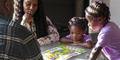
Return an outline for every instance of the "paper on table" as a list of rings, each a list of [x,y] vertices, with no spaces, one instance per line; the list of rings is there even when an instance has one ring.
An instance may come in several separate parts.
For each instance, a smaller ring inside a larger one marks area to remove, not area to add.
[[[51,49],[49,49],[43,52],[43,56],[44,60],[66,60],[74,56],[76,56],[83,53],[87,52],[88,51],[80,48],[74,48],[70,46],[62,45],[59,46]]]

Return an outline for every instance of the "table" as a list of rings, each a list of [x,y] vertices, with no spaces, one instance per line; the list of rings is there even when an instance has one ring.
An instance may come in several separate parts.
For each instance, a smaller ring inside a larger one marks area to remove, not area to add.
[[[87,50],[89,50],[85,53],[81,54],[77,56],[75,56],[67,60],[89,60],[85,57],[86,55],[87,54],[91,52],[91,49],[82,48],[83,47],[77,46],[73,46],[69,44],[64,44],[65,45],[72,46],[70,47],[76,48],[74,47],[80,48]],[[56,42],[54,43],[52,43],[48,45],[44,45],[39,48],[41,48],[41,52],[42,52],[49,49],[56,47],[60,45],[64,45],[62,44],[64,43]],[[96,60],[104,60],[103,56],[99,56],[101,57]]]

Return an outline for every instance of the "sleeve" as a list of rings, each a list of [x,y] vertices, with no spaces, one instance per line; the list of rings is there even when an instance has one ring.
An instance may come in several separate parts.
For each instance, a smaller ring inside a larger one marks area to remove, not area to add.
[[[85,42],[92,41],[92,39],[90,35],[84,35],[84,38]]]
[[[99,34],[97,39],[98,39],[97,43],[96,44],[97,47],[104,47],[109,44],[109,43],[111,39],[111,37],[110,32],[105,32],[100,34]]]
[[[49,44],[53,42],[55,42],[59,40],[59,34],[57,30],[54,26],[51,21],[47,16],[46,18],[48,25],[48,35],[44,37],[39,38],[38,41],[40,44],[40,45],[44,45]]]
[[[71,39],[71,35],[70,34],[66,36],[66,38]]]

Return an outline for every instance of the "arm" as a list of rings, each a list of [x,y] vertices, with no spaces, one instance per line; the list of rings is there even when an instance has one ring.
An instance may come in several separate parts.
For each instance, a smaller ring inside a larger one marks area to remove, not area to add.
[[[93,45],[92,41],[90,41],[86,42],[77,44],[79,45],[86,48],[92,48],[93,46]]]
[[[92,40],[90,35],[84,35],[84,39],[85,41],[80,43],[76,43],[76,45],[79,45],[85,48],[92,48],[93,46]]]
[[[102,47],[95,47],[92,51],[90,55],[89,60],[96,60],[101,51]]]
[[[48,17],[46,17],[46,18],[48,25],[48,35],[44,37],[39,38],[38,41],[41,45],[48,44],[52,43],[50,42],[55,42],[59,40],[59,32],[58,34],[57,30],[52,23]]]
[[[60,42],[65,43],[73,43],[73,41],[72,40],[65,37],[63,38],[61,38]]]

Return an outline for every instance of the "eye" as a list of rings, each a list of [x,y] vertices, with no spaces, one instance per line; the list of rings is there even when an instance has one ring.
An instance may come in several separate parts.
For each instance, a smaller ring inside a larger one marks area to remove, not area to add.
[[[38,4],[33,4],[34,7],[38,6],[36,5]]]
[[[30,6],[30,2],[26,2],[26,4],[25,2],[26,6]]]
[[[77,34],[82,34],[79,32],[77,32]]]

